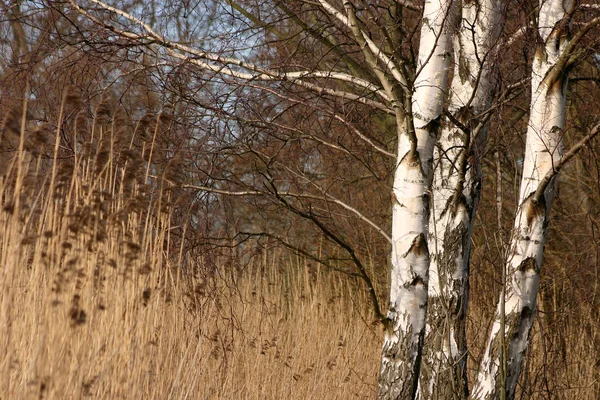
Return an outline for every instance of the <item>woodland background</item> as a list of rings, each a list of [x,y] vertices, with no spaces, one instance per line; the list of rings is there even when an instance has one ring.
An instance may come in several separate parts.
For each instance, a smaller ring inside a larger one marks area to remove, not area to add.
[[[390,226],[392,162],[351,134],[352,128],[367,133],[383,149],[394,148],[388,120],[375,110],[349,101],[343,108],[345,123],[318,113],[314,104],[330,101],[313,93],[291,92],[307,102],[288,102],[277,96],[269,97],[249,84],[234,90],[226,79],[115,39],[92,25],[61,2],[0,1],[0,201],[0,398],[203,398],[373,398],[377,389],[382,333],[364,277],[367,273],[380,305],[386,302],[390,244],[352,211],[336,206],[336,198],[358,209],[386,230]],[[597,399],[600,395],[600,164],[596,139],[561,173],[545,255],[537,317],[517,397],[540,399]],[[468,328],[470,374],[475,373],[497,302],[518,189],[528,102],[525,88],[493,115],[483,168],[484,180],[473,240]],[[222,41],[236,31],[239,51],[270,39],[270,51],[258,55],[283,65],[292,52],[309,60],[317,56],[307,27],[289,23],[290,31],[273,33],[277,26],[260,26],[231,3],[171,4],[156,8],[131,0],[124,7],[143,10],[157,26],[216,50],[232,45]],[[597,119],[600,78],[593,57],[572,71],[568,93],[567,142]],[[290,192],[326,186],[331,196],[297,198],[296,209],[309,210],[360,259],[364,271],[358,271],[342,246],[267,190],[274,171]],[[501,75],[508,83],[526,79],[531,52],[525,35],[503,61]],[[514,3],[517,21],[528,3]],[[278,123],[266,123],[265,115],[277,114]],[[284,12],[285,19],[292,22],[295,9]]]

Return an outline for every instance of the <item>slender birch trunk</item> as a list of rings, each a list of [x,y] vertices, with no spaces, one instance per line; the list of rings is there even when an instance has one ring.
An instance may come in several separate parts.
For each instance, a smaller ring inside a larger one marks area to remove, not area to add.
[[[469,288],[468,283],[471,235],[481,186],[481,161],[487,137],[488,119],[481,115],[491,106],[496,80],[496,64],[495,47],[499,39],[503,22],[503,0],[487,0],[476,2],[464,0],[457,32],[454,37],[454,74],[451,86],[448,112],[456,118],[462,127],[450,122],[444,123],[434,156],[433,191],[433,203],[429,227],[429,248],[431,257],[429,272],[428,314],[419,392],[422,399],[464,398],[468,396],[467,369],[466,318]]]
[[[496,399],[505,395],[506,399],[513,399],[528,343],[530,330],[533,322],[549,216],[555,192],[554,178],[548,186],[541,186],[546,175],[562,157],[562,131],[564,126],[567,78],[566,73],[555,68],[568,43],[568,26],[564,21],[573,6],[573,0],[547,0],[540,3],[538,30],[540,43],[533,60],[531,80],[532,95],[518,208],[507,259],[505,289],[501,296],[484,357],[481,363],[473,393],[474,399]]]
[[[432,159],[434,146],[446,96],[451,55],[452,33],[447,21],[452,7],[452,0],[427,0],[424,6],[417,71],[412,102],[407,104],[412,110],[405,127],[399,124],[398,161],[394,177],[393,194],[391,281],[388,321],[384,339],[378,398],[383,399],[414,399],[417,389],[426,319],[429,254],[427,242],[427,229],[429,210]]]

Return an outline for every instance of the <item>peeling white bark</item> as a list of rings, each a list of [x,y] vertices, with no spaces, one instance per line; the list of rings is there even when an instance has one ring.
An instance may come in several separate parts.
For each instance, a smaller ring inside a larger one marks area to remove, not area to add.
[[[453,0],[432,0],[425,2],[423,14],[417,75],[412,102],[412,121],[417,142],[415,147],[404,127],[399,127],[398,164],[395,173],[393,189],[394,198],[392,222],[392,263],[390,297],[387,327],[384,340],[378,398],[383,399],[414,399],[417,389],[426,316],[429,255],[427,243],[427,229],[429,214],[431,167],[434,146],[447,91],[452,42],[451,38],[452,30],[448,23]]]
[[[542,263],[548,219],[555,192],[555,182],[550,183],[544,192],[537,196],[538,188],[548,172],[552,170],[562,156],[562,130],[564,126],[567,77],[562,72],[557,74],[552,69],[559,61],[568,43],[567,32],[562,20],[573,7],[573,0],[548,0],[540,3],[539,24],[539,34],[544,45],[537,49],[532,66],[532,95],[519,202],[506,269],[507,280],[504,294],[500,300],[484,357],[481,364],[473,394],[474,399],[496,399],[504,390],[508,399],[513,399],[531,329],[539,285],[539,275]]]
[[[468,279],[471,237],[476,207],[479,197],[481,174],[480,162],[485,146],[487,134],[487,121],[479,117],[491,104],[496,81],[495,52],[503,23],[504,0],[486,0],[479,2],[464,1],[454,41],[454,74],[451,86],[448,110],[466,129],[461,129],[451,122],[444,123],[439,141],[435,150],[432,192],[433,204],[429,227],[429,246],[431,257],[429,272],[429,297],[426,336],[420,384],[420,396],[425,399],[436,398],[465,398],[468,393],[466,366],[466,333],[465,329],[468,295]]]

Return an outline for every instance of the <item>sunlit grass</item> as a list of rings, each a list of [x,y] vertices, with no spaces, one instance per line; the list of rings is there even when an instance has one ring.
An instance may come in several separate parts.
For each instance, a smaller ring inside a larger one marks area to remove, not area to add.
[[[125,399],[359,399],[375,398],[382,331],[373,321],[366,292],[353,280],[277,250],[266,251],[241,265],[232,265],[226,254],[217,255],[216,263],[206,264],[195,253],[182,251],[176,239],[170,237],[174,207],[169,182],[148,179],[154,124],[125,131],[115,122],[114,111],[101,104],[94,118],[78,115],[74,155],[58,158],[61,143],[47,126],[28,126],[17,111],[6,118],[3,129],[0,184],[1,205],[0,214],[0,399],[59,399],[82,398]],[[542,342],[538,323],[523,381],[530,385],[522,397],[531,398],[595,399],[598,394],[597,367],[600,351],[593,347],[598,324],[584,324],[575,319],[555,330],[552,345]],[[470,313],[470,336],[474,361],[479,357],[490,317],[478,306],[477,295],[486,289],[475,287]],[[65,96],[65,107],[75,107],[76,99]],[[146,141],[134,145],[144,128]]]

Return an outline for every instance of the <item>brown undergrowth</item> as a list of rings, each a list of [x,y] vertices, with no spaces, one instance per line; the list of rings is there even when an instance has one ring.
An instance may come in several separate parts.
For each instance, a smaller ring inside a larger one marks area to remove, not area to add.
[[[170,235],[175,201],[168,182],[152,176],[167,176],[168,170],[158,173],[150,160],[158,155],[153,140],[162,120],[151,115],[129,128],[107,104],[100,103],[90,116],[81,111],[71,124],[60,120],[54,127],[38,125],[21,117],[18,111],[7,116],[3,124],[0,229],[0,308],[0,399],[53,399],[86,398],[123,399],[189,399],[366,398],[374,396],[378,364],[379,330],[364,321],[366,296],[358,295],[348,282],[297,259],[273,253],[251,260],[244,268],[208,267],[181,249]],[[60,115],[77,112],[76,96],[66,93]],[[194,276],[185,273],[181,265],[193,266]],[[74,138],[63,138],[64,131],[73,132]]]
[[[57,122],[52,127],[29,121],[17,110],[5,116],[0,143],[0,399],[59,399],[82,398],[125,399],[320,399],[375,398],[382,330],[373,324],[367,295],[351,278],[331,272],[277,250],[265,251],[237,266],[223,255],[215,257],[209,265],[196,252],[187,252],[174,233],[173,217],[178,200],[170,180],[169,161],[160,172],[155,158],[168,159],[154,143],[164,118],[150,114],[131,124],[105,101],[86,115],[77,97],[67,90]],[[574,301],[561,313],[548,291],[544,291],[541,309],[533,334],[530,359],[525,366],[521,398],[595,399],[598,394],[599,337],[597,311]],[[470,368],[474,368],[482,351],[490,318],[495,294],[481,268],[474,270],[469,320]],[[484,248],[474,243],[476,263]]]

